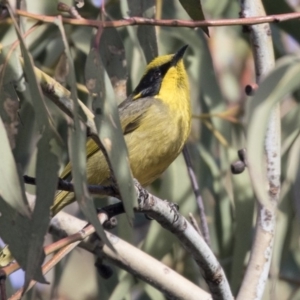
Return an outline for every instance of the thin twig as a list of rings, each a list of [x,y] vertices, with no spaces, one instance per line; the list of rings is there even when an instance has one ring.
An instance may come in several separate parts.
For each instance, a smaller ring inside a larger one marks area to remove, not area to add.
[[[58,242],[62,248],[60,249],[58,253],[53,256],[50,260],[46,262],[42,268],[43,273],[44,275],[47,273],[59,262],[69,253],[82,241],[87,237],[94,233],[95,232],[95,228],[91,225],[89,225],[89,226],[83,229],[81,229],[76,233],[71,236],[65,238],[66,242],[67,240],[67,245],[63,247],[63,243],[59,241]],[[23,293],[23,288],[21,288],[9,299],[12,300],[16,300],[21,299],[21,297]],[[99,219],[102,224],[108,219],[107,214],[103,213],[99,213]],[[48,252],[52,251],[57,250],[56,243],[55,244],[54,242],[55,246],[52,245],[48,246]],[[28,289],[32,288],[36,283],[36,281],[32,280],[29,285]],[[45,254],[49,254],[51,253],[47,253]]]
[[[105,3],[106,5],[105,1],[102,1],[101,6],[101,17],[102,21],[104,21],[106,14]]]
[[[210,239],[209,230],[207,222],[203,200],[201,196],[198,184],[192,165],[191,159],[186,145],[185,145],[182,152],[184,157],[187,168],[191,183],[196,199],[197,204],[199,211],[201,226],[201,231],[203,235],[204,239],[209,246],[210,244]]]
[[[43,275],[44,274],[46,274],[60,261],[70,252],[81,242],[76,242],[74,243],[69,245],[64,248],[63,248],[48,261],[46,262],[42,268]],[[10,300],[19,300],[22,298],[23,292],[24,294],[23,288],[20,288],[17,292],[10,297]],[[33,287],[37,282],[33,280],[32,280],[28,286],[27,291]]]
[[[191,225],[195,228],[194,229],[200,234],[198,235],[202,235],[201,231],[195,218],[192,213],[189,213],[189,217]]]
[[[70,14],[70,17],[78,19],[82,19],[82,18],[77,10],[75,6],[70,6],[65,3],[61,2],[58,2],[57,6],[57,10],[59,11],[66,12]]]
[[[232,26],[237,25],[250,25],[268,23],[276,23],[300,18],[300,12],[292,12],[294,13],[279,14],[267,16],[263,16],[243,18],[230,19],[212,20],[194,21],[173,19],[165,20],[160,20],[137,17],[132,17],[121,20],[109,21],[102,22],[101,20],[85,19],[80,19],[62,18],[63,23],[68,24],[85,26],[96,27],[103,26],[104,28],[113,27],[119,27],[141,25],[151,25],[155,26],[176,27],[189,27],[187,28],[206,27]],[[22,16],[42,21],[46,23],[52,23],[56,20],[57,16],[49,16],[31,13],[26,11],[20,10],[16,10],[16,14]]]
[[[74,118],[73,111],[74,102],[71,98],[71,92],[65,88],[58,82],[34,66],[34,70],[36,78],[42,89],[44,95],[49,99],[56,105],[69,117],[73,119]],[[96,134],[97,130],[96,131],[96,126],[94,122],[94,115],[83,103],[83,102],[78,99],[81,108],[82,114],[80,111],[79,116],[83,122],[85,122],[88,129],[91,134]],[[24,66],[24,59],[20,58],[21,65]]]
[[[98,53],[99,51],[100,41],[103,31],[103,25],[102,27],[100,23],[97,29],[97,32],[94,39],[94,49],[95,47]],[[103,14],[102,13],[101,17],[104,18]],[[103,8],[104,3],[102,6]]]
[[[115,188],[112,186],[88,185],[88,189],[91,194],[95,194],[99,195],[108,196],[119,197],[119,195]],[[57,189],[65,191],[74,192],[74,186],[72,183],[62,179],[59,179],[57,186]],[[32,185],[36,185],[36,181],[34,177],[29,177],[31,176],[24,175],[23,177],[24,183]]]
[[[79,232],[64,238],[60,240],[45,247],[44,246],[44,251],[46,256],[51,254],[57,251],[62,249],[62,248],[74,243],[82,240],[86,237],[86,231],[82,232],[83,231],[79,231]],[[19,264],[15,261],[7,266],[3,267],[2,270],[8,276],[21,268]]]
[[[71,235],[65,237],[66,234],[60,234],[61,237],[64,236],[64,238],[45,247],[44,246],[44,251],[46,256],[51,254],[75,242],[81,241],[95,232],[93,225],[89,225]],[[125,212],[122,201],[114,204],[101,208],[98,213],[99,218],[103,223],[107,221],[112,219],[112,218]],[[19,269],[20,269],[20,265],[16,262],[14,262],[4,267],[0,270],[3,274],[3,276],[8,276]],[[52,231],[50,227],[50,233],[58,234],[57,232],[53,232],[53,228],[56,228],[57,225],[55,217],[51,222],[52,226]],[[35,181],[34,178],[29,177],[33,185]],[[101,192],[101,186],[98,190],[98,192]],[[75,187],[72,187],[72,192]],[[0,274],[0,281],[1,279],[1,272]],[[70,184],[71,187],[74,184]],[[0,300],[2,299],[0,296]]]

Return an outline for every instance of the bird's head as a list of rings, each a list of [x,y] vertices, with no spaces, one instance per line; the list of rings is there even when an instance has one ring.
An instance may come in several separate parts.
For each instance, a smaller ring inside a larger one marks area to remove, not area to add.
[[[133,99],[137,99],[147,97],[156,97],[164,99],[170,97],[174,93],[181,91],[185,91],[188,96],[189,92],[189,88],[187,76],[184,66],[183,61],[183,56],[188,46],[186,45],[180,49],[174,54],[169,55],[159,56],[154,59],[148,64],[145,72],[141,80],[136,88],[133,92]]]

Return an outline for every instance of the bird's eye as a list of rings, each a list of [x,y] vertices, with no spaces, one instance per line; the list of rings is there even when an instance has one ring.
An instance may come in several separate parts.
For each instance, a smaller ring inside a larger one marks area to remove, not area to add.
[[[154,73],[154,77],[157,78],[161,77],[161,71],[160,70],[156,70]]]

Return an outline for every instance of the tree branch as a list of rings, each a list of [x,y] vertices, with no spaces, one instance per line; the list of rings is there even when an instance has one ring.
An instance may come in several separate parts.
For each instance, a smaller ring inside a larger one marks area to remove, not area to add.
[[[102,258],[105,258],[116,265],[155,287],[172,299],[199,299],[211,300],[212,298],[209,294],[198,287],[194,284],[163,264],[137,248],[129,244],[113,234],[106,232],[107,237],[115,249],[113,249],[101,243],[96,239],[92,245],[86,238],[95,232],[94,227],[86,222],[64,212],[59,212],[51,221],[50,228],[50,232],[65,238],[62,239],[57,242],[45,247],[46,256],[58,250],[60,251],[44,264],[43,268],[43,275],[48,272],[63,258],[78,245],[81,243],[83,248]],[[122,202],[110,206],[98,214],[99,219],[102,224],[110,218],[110,216],[124,212]],[[20,267],[16,262],[2,269],[5,274],[10,274]],[[20,299],[23,289],[19,289],[10,299],[14,300]],[[32,280],[28,288],[33,287],[36,282]],[[111,212],[108,215],[107,211]]]
[[[300,12],[293,12],[295,13],[278,14],[276,15],[253,17],[230,19],[212,20],[194,21],[173,19],[171,20],[160,20],[150,19],[138,17],[132,17],[121,20],[110,21],[106,21],[87,19],[81,18],[83,19],[62,18],[63,23],[68,24],[85,26],[96,27],[102,26],[103,28],[114,27],[116,28],[119,27],[141,25],[148,25],[170,27],[186,27],[190,28],[203,27],[216,27],[223,26],[246,25],[250,25],[268,23],[281,22],[300,18]],[[45,23],[52,23],[56,20],[57,16],[49,16],[31,13],[26,11],[20,10],[16,10],[17,15],[30,18],[41,21]]]
[[[136,182],[137,197],[137,201],[134,207],[135,212],[145,213],[162,225],[166,229],[173,233],[183,245],[188,252],[192,255],[203,274],[203,276],[207,283],[214,299],[231,299],[232,297],[231,291],[225,274],[221,266],[213,253],[207,244],[194,228],[177,210],[176,205],[167,201],[160,199],[149,193]],[[104,208],[104,211],[110,211],[109,215],[113,216],[117,210],[118,214],[123,212],[118,206],[123,204],[120,203],[109,207],[109,209]],[[101,194],[103,191],[102,187],[98,187]],[[97,192],[95,185],[93,192]],[[115,206],[115,210],[111,208]]]
[[[113,250],[106,245],[102,245],[96,242],[96,246],[91,248],[88,242],[83,242],[93,253],[108,260],[112,263],[127,271],[137,277],[155,287],[162,292],[168,297],[172,299],[206,299],[213,299],[210,295],[171,269],[147,254],[116,236],[107,232],[105,233],[115,249]],[[51,222],[51,229],[62,234],[73,234],[85,226],[86,222],[78,219],[63,212],[61,212],[55,216]]]
[[[249,299],[261,299],[263,294],[268,277],[273,249],[277,201],[279,197],[280,187],[280,117],[279,104],[271,111],[265,139],[266,169],[268,170],[266,176],[268,187],[268,196],[266,200],[258,199],[259,204],[255,229],[255,236],[251,251],[249,263],[238,295],[236,300]],[[259,84],[264,77],[273,69],[275,63],[270,25],[256,25],[249,27],[251,44],[254,57],[256,76],[256,83]],[[265,14],[264,8],[261,0],[246,0],[241,1],[242,15],[246,17]],[[256,183],[257,179],[255,173],[261,171],[251,169],[251,160],[256,159],[251,157],[249,160],[249,170],[252,182],[255,190],[256,184],[264,184],[261,182]],[[250,145],[246,146],[249,150]]]
[[[91,194],[95,194],[105,196],[109,196],[118,197],[119,195],[116,189],[112,186],[88,185],[88,189]],[[57,189],[72,192],[74,192],[74,187],[73,183],[67,181],[60,178],[57,185]],[[24,183],[32,185],[36,185],[36,181],[34,177],[29,177],[31,176],[23,175]]]
[[[177,211],[177,207],[173,204],[165,200],[162,200],[149,193],[139,185],[135,185],[138,190],[138,205],[135,209],[135,211],[145,213],[162,225],[166,229],[173,233],[178,239],[184,247],[193,257],[200,269],[206,282],[207,283],[212,294],[213,299],[232,299],[232,294],[225,274],[220,264],[207,244],[190,223]]]

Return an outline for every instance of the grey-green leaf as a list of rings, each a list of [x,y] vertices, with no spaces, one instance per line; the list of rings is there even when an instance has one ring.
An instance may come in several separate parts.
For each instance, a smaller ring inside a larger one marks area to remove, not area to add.
[[[284,96],[295,90],[299,87],[300,65],[300,57],[293,55],[280,60],[273,71],[269,74],[261,84],[258,90],[250,103],[248,111],[248,135],[247,148],[249,160],[251,164],[250,172],[252,173],[253,183],[256,194],[264,203],[268,203],[268,199],[266,187],[266,173],[263,154],[263,147],[266,130],[271,110],[273,109],[275,105],[282,101]]]
[[[205,18],[200,0],[179,0],[181,4],[191,18],[191,19],[196,20],[205,20]],[[209,31],[208,27],[201,27],[201,29],[205,32],[208,37],[209,35]]]
[[[28,207],[24,191],[24,188],[22,188],[20,179],[17,168],[11,149],[9,141],[7,135],[6,130],[1,118],[0,119],[0,138],[1,142],[0,147],[0,155],[1,159],[0,166],[0,173],[1,177],[0,184],[0,195],[2,199],[18,212],[26,216],[30,216],[30,212]]]
[[[155,27],[151,26],[139,26],[137,29],[137,36],[140,44],[143,50],[147,63],[154,59],[158,54],[157,38],[156,36]],[[154,0],[148,0],[144,1],[136,0],[127,0],[130,12],[130,16],[137,16],[149,18],[154,18],[155,5]]]
[[[94,89],[88,84],[90,92],[96,93],[96,97],[94,101],[95,117],[97,127],[99,131],[99,137],[106,151],[120,192],[126,213],[130,223],[131,223],[134,215],[133,212],[133,205],[136,195],[134,187],[127,154],[127,150],[123,135],[121,128],[117,103],[113,96],[113,93],[109,92],[110,99],[106,96],[105,83],[105,75],[103,66],[100,58],[96,50],[92,48],[87,60],[85,71],[86,82],[94,82]]]
[[[79,205],[84,214],[95,228],[97,233],[103,242],[112,247],[111,244],[107,238],[103,228],[98,219],[97,215],[91,196],[90,196],[87,188],[86,169],[86,125],[79,120],[79,106],[76,88],[76,81],[73,62],[67,39],[62,22],[59,19],[56,23],[60,31],[63,41],[65,47],[65,51],[68,58],[70,72],[69,73],[69,78],[71,89],[71,97],[74,103],[74,128],[70,128],[70,140],[69,145],[72,168],[72,174],[76,198]]]
[[[40,271],[40,267],[44,260],[45,256],[43,249],[44,237],[47,232],[50,219],[50,208],[53,202],[57,186],[58,174],[60,164],[59,163],[61,155],[61,144],[58,144],[56,138],[51,129],[47,128],[44,132],[38,143],[38,150],[36,168],[36,182],[37,186],[36,195],[36,202],[32,216],[31,229],[31,233],[29,237],[29,243],[28,258],[25,276],[25,286],[30,283],[31,278],[39,278],[40,282],[47,283]]]
[[[105,28],[102,34],[99,48],[103,64],[107,72],[114,90],[115,95],[118,102],[119,102],[125,99],[127,95],[126,90],[127,79],[128,75],[127,70],[127,64],[125,54],[125,49],[122,41],[118,32],[115,28]]]

